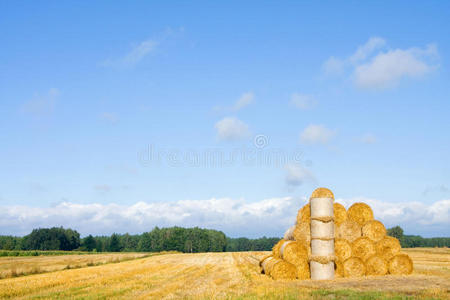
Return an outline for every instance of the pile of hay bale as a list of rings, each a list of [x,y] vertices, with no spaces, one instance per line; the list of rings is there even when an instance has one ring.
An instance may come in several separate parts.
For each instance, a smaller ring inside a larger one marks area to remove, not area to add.
[[[355,203],[347,209],[341,204],[334,202],[334,194],[327,188],[318,188],[313,193],[308,204],[301,208],[298,212],[295,225],[288,229],[283,238],[273,247],[272,254],[265,257],[260,261],[261,272],[275,279],[332,279],[336,277],[359,277],[369,275],[384,275],[391,274],[402,275],[411,274],[413,270],[413,263],[409,256],[400,252],[401,248],[399,241],[393,237],[387,236],[385,227],[380,221],[374,220],[373,212],[369,205],[362,203]]]

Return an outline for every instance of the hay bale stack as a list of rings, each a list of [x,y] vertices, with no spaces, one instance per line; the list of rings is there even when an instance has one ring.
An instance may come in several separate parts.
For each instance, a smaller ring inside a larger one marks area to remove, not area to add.
[[[297,271],[297,278],[301,280],[310,279],[310,268],[309,263],[307,258],[305,256],[305,258],[299,261],[295,264]]]
[[[366,275],[386,275],[388,272],[388,264],[386,260],[381,257],[377,255],[374,255],[367,259],[367,260],[365,264],[366,266]]]
[[[300,223],[296,225],[293,233],[294,239],[294,240],[303,244],[308,248],[310,248],[311,235],[310,234],[310,224],[309,222],[307,223]]]
[[[345,277],[360,277],[365,275],[366,271],[365,265],[361,259],[357,257],[351,257],[343,262],[343,266],[344,274]]]
[[[296,279],[297,275],[297,270],[295,266],[281,259],[272,259],[273,263],[269,263],[269,274],[273,279],[278,280],[291,280]]]
[[[374,220],[366,222],[362,228],[362,236],[368,237],[370,239],[375,242],[377,242],[384,238],[386,235],[386,228],[380,221]]]
[[[411,259],[408,255],[404,254],[398,254],[394,256],[389,260],[389,266],[388,266],[390,275],[391,274],[398,275],[408,275],[412,273],[413,269],[413,263]]]
[[[335,278],[340,278],[344,277],[344,271],[343,264],[341,260],[336,260],[335,263]]]
[[[352,255],[352,249],[351,245],[347,240],[343,239],[335,239],[335,247],[334,245],[335,251],[335,255],[337,259],[338,260],[342,262],[351,257]]]
[[[334,279],[334,208],[333,210],[334,197],[333,193],[329,190],[325,188],[317,188],[312,194],[310,199],[311,239],[311,253],[313,258],[310,263],[310,267],[311,279],[317,280]]]
[[[347,220],[337,227],[335,234],[335,238],[345,239],[346,240],[350,242],[352,242],[358,238],[361,237],[361,226],[357,223],[351,220]]]
[[[373,241],[366,237],[360,237],[354,241],[351,246],[352,248],[352,255],[356,257],[358,257],[363,261],[365,261],[370,257],[376,254],[376,250],[375,245]]]
[[[261,273],[269,275],[268,268],[268,263],[275,258],[271,255],[267,255],[261,259],[259,264]]]
[[[283,240],[294,240],[294,231],[296,226],[295,225],[288,228],[288,229],[285,233],[283,238],[285,239]]]
[[[357,223],[362,227],[365,223],[374,219],[373,212],[369,205],[360,202],[358,203],[354,203],[348,210],[348,219],[349,219]]]
[[[280,251],[280,257],[284,260],[294,265],[297,265],[297,263],[301,263],[302,261],[307,259],[308,255],[308,253],[306,247],[302,244],[298,242],[292,241],[285,241],[281,244]]]
[[[399,242],[396,238],[388,236],[386,236],[375,244],[376,250],[377,255],[381,256],[383,258],[388,261],[394,256],[400,252],[401,248],[401,246]]]
[[[347,220],[347,211],[343,205],[335,202],[333,205],[334,215],[334,224],[338,226]]]
[[[310,221],[310,204],[308,203],[299,210],[297,216],[296,220],[296,224],[305,223],[309,223]]]

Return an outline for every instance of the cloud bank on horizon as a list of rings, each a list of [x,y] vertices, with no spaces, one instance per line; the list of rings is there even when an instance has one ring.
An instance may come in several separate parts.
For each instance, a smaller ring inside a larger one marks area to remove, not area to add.
[[[257,202],[247,203],[245,199],[215,198],[204,200],[182,200],[171,203],[154,203],[140,202],[130,205],[93,203],[89,204],[80,204],[68,202],[63,202],[51,207],[39,208],[21,205],[0,207],[0,233],[21,235],[28,234],[33,228],[60,226],[69,227],[77,230],[83,235],[94,234],[98,235],[115,233],[140,233],[151,230],[154,226],[163,227],[174,226],[211,228],[224,231],[228,235],[234,237],[242,236],[253,237],[262,237],[261,231],[266,236],[281,236],[286,229],[295,223],[297,211],[307,202],[306,198],[283,197],[266,199]],[[382,221],[388,227],[402,224],[407,234],[411,232],[418,233],[428,236],[433,233],[426,230],[425,226],[437,229],[444,233],[450,224],[450,199],[438,201],[428,205],[418,202],[387,202],[361,197],[349,199],[335,199],[347,207],[356,202],[364,202],[370,205],[374,212],[375,219]]]

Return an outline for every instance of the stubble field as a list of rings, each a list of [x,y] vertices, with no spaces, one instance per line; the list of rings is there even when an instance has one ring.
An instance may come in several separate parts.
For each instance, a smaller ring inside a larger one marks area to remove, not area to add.
[[[0,279],[0,298],[38,299],[107,299],[116,298],[131,299],[254,299],[315,299],[326,298],[337,299],[360,298],[368,299],[399,298],[450,299],[450,250],[433,248],[403,249],[414,261],[414,273],[409,276],[391,276],[337,279],[330,281],[275,281],[259,273],[258,259],[269,252],[210,253],[188,254],[163,254],[116,263],[61,270],[40,274]],[[18,260],[17,267],[21,266]]]

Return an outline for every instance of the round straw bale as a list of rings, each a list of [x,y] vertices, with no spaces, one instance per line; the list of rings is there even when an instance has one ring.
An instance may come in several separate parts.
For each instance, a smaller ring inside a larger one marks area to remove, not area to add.
[[[352,249],[351,245],[347,240],[343,239],[335,239],[335,254],[338,260],[342,262],[351,257],[352,255]]]
[[[377,255],[374,255],[367,259],[366,263],[366,274],[369,275],[386,275],[388,271],[388,264],[386,260],[381,257]]]
[[[374,220],[370,221],[367,221],[362,228],[362,235],[367,237],[376,242],[382,239],[386,236],[386,228],[380,221]]]
[[[321,187],[314,190],[311,196],[311,198],[333,198],[334,200],[334,196],[331,190],[330,190],[327,188]]]
[[[305,257],[299,261],[295,264],[297,271],[297,278],[301,280],[310,279],[310,267],[308,261],[309,260]]]
[[[298,211],[296,221],[297,224],[304,223],[309,223],[310,221],[310,204],[308,203],[300,209]]]
[[[297,268],[293,265],[283,260],[279,259],[278,258],[271,267],[270,271],[270,275],[273,279],[278,280],[289,280],[296,279],[297,275]]]
[[[272,249],[272,253],[275,258],[280,258],[280,250],[281,246],[285,240],[283,239],[280,240],[274,245]]]
[[[375,244],[377,255],[382,257],[383,258],[388,261],[390,259],[395,255],[399,253],[401,249],[401,246],[399,242],[396,238],[388,236],[385,236],[384,238],[379,241]]]
[[[338,278],[344,277],[344,272],[343,265],[342,261],[338,260],[336,260],[335,263],[335,277]]]
[[[268,255],[264,257],[260,260],[259,266],[260,264],[260,269],[261,273],[266,274],[268,274],[268,267],[267,267],[269,262],[275,258],[271,255]]]
[[[341,225],[337,226],[337,228],[335,232],[335,238],[339,238],[349,240],[347,241],[352,242],[356,239],[361,236],[361,226],[357,223],[351,220],[346,220],[348,221],[344,221]]]
[[[310,231],[310,224],[309,222],[307,223],[303,223],[297,224],[294,230],[294,233],[293,233],[295,241],[299,242],[304,244],[305,246],[310,247],[310,242],[311,238]]]
[[[347,212],[345,208],[342,204],[334,202],[336,203],[333,204],[334,216],[334,221],[336,225],[340,225],[341,224],[347,220]]]
[[[334,232],[334,223],[332,222],[323,222],[316,220],[311,220],[310,230],[311,238],[312,239],[333,239],[335,235]]]
[[[390,259],[389,264],[389,272],[390,274],[401,275],[408,275],[412,273],[413,271],[413,263],[411,259],[408,255],[404,254],[398,254],[396,255]]]
[[[361,260],[365,261],[370,257],[376,254],[376,251],[375,244],[373,241],[366,237],[358,237],[352,244],[352,256],[361,258]]]
[[[344,273],[344,277],[357,277],[364,276],[366,271],[365,266],[363,262],[360,258],[356,257],[350,257],[350,258],[344,261],[343,264]]]
[[[294,240],[294,238],[293,233],[295,229],[295,225],[292,226],[286,230],[285,234],[284,235],[284,240]]]
[[[374,219],[373,212],[369,205],[368,205],[364,203],[354,203],[348,210],[348,219],[352,220],[359,224],[362,227],[365,223]]]
[[[286,261],[292,264],[297,265],[297,263],[305,259],[307,259],[308,253],[306,247],[302,244],[298,242],[294,241],[285,241],[283,242],[280,248],[280,257]]]

